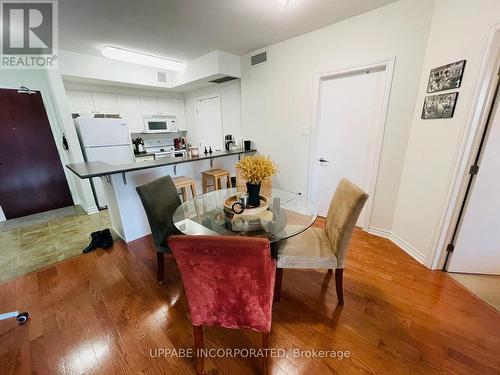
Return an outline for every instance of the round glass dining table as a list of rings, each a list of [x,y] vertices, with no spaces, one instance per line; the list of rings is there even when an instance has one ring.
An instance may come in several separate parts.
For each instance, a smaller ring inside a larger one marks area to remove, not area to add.
[[[173,222],[177,229],[186,235],[210,235],[259,237],[268,238],[275,249],[278,241],[292,237],[302,232],[311,226],[317,218],[317,210],[314,204],[300,194],[273,188],[266,191],[269,208],[265,211],[255,215],[242,214],[238,215],[224,208],[224,202],[230,197],[239,194],[234,188],[214,191],[200,195],[181,204],[176,210],[173,216]]]

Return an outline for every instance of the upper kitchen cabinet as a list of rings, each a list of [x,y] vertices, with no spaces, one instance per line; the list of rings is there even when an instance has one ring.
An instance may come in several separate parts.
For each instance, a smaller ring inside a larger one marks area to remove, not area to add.
[[[184,100],[179,98],[174,98],[173,101],[173,113],[177,118],[177,126],[179,131],[186,131],[187,129],[186,118],[185,113]]]
[[[71,113],[77,113],[81,115],[90,115],[95,113],[93,98],[90,93],[74,91],[68,91],[67,93],[71,108]]]
[[[165,116],[174,114],[173,109],[174,105],[173,104],[173,98],[164,98],[144,97],[140,97],[141,102],[142,110],[143,115],[148,116]]]
[[[115,94],[95,93],[79,91],[67,91],[68,98],[70,102],[72,113],[77,113],[83,116],[94,116],[94,114],[118,114],[127,121],[130,133],[139,133],[144,132],[144,116],[175,116],[177,119],[177,130],[183,131],[187,130],[184,102],[184,98],[146,97],[142,97],[124,94]]]
[[[92,95],[95,109],[96,113],[101,114],[118,114],[119,110],[117,101],[117,97],[115,95],[94,93]]]
[[[172,115],[174,114],[173,107],[173,99],[171,98],[162,98],[158,99],[158,106],[159,114],[162,115]]]
[[[151,116],[158,115],[159,113],[158,101],[156,98],[148,97],[141,97],[140,99],[142,110],[142,114],[146,116]]]
[[[132,96],[126,95],[118,95],[117,98],[119,113],[127,122],[129,129],[130,133],[139,133],[144,131],[144,124],[142,112],[141,102],[139,97]]]

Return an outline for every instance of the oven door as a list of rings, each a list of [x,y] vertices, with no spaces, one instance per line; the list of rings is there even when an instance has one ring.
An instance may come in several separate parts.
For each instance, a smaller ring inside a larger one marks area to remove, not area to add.
[[[172,152],[170,151],[165,151],[163,152],[158,152],[154,154],[155,160],[169,158],[169,159],[172,158]]]

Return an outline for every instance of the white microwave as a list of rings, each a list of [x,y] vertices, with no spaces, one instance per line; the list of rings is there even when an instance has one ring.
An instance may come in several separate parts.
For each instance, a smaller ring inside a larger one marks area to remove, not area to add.
[[[154,133],[177,132],[177,124],[175,116],[164,116],[160,117],[150,117],[144,118],[144,125],[145,123],[144,132],[147,133]]]

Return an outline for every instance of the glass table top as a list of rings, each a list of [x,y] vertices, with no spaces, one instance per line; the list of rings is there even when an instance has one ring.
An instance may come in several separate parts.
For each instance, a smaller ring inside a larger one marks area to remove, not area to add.
[[[268,238],[272,243],[281,240],[297,235],[311,226],[317,217],[317,210],[314,204],[301,195],[283,190],[273,188],[266,192],[269,208],[258,213],[248,213],[253,210],[245,210],[242,214],[237,215],[229,209],[224,209],[224,202],[230,197],[241,193],[234,188],[213,191],[196,197],[183,203],[178,207],[173,216],[173,221],[178,230],[185,234],[192,235],[212,235],[261,237]]]

